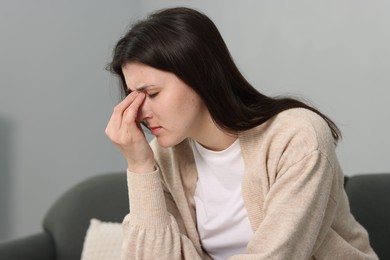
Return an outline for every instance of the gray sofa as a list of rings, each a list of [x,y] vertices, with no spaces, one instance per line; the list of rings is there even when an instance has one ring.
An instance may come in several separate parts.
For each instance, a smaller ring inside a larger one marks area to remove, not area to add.
[[[105,221],[121,222],[128,211],[128,199],[125,173],[111,173],[96,176],[88,179],[73,187],[57,200],[49,210],[43,222],[43,229],[41,233],[11,241],[0,243],[0,260],[80,260],[84,238],[91,218],[95,218]],[[352,212],[357,220],[368,230],[373,248],[381,259],[390,259],[390,174],[368,174],[364,175],[357,175],[345,178],[345,188],[349,198]]]

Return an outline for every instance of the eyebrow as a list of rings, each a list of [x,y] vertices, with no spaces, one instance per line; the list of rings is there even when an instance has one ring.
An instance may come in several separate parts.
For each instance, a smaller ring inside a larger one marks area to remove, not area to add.
[[[138,91],[144,91],[149,87],[153,86],[154,85],[143,85],[135,89]]]

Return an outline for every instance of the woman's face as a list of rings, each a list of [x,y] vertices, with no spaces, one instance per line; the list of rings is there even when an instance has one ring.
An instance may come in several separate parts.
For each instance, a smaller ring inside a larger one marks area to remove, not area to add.
[[[162,71],[146,65],[132,62],[125,65],[122,69],[128,89],[132,91],[137,91],[144,92],[146,96],[138,112],[138,120],[145,122],[150,129],[152,134],[155,135],[160,146],[165,147],[170,147],[179,143],[188,137],[195,139],[203,132],[200,130],[207,126],[210,122],[210,116],[206,107],[199,95],[181,80],[172,73]]]

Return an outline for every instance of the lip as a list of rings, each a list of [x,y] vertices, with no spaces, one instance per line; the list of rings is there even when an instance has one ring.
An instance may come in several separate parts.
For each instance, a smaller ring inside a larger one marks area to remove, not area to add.
[[[161,126],[150,126],[149,128],[152,134],[155,135],[159,134],[161,132],[162,128]]]

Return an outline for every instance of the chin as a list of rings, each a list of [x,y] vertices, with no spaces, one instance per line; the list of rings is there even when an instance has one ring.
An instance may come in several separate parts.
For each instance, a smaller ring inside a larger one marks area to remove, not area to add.
[[[157,141],[160,146],[164,148],[169,148],[175,145],[176,144],[172,144],[172,142],[171,142],[165,138],[159,137],[157,137]]]
[[[159,138],[157,135],[157,141],[160,146],[164,148],[169,148],[174,146],[180,143],[183,140],[173,140],[166,137],[165,138],[161,136]]]

